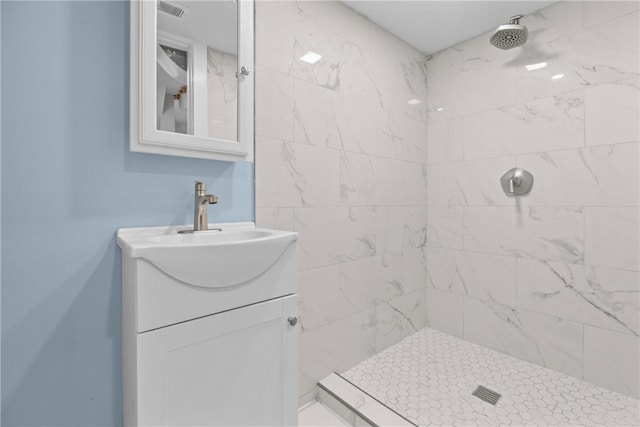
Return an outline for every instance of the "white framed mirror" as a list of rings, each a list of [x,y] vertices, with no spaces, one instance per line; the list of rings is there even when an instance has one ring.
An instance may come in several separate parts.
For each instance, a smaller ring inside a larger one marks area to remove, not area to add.
[[[138,152],[233,161],[253,161],[254,85],[253,67],[254,53],[253,0],[131,0],[130,121],[130,151]]]

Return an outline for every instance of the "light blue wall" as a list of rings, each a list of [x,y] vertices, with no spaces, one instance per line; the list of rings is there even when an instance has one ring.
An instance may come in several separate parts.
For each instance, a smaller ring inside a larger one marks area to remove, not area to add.
[[[2,325],[1,321],[2,315],[1,308],[2,304],[1,291],[1,276],[2,278],[1,269],[1,261],[0,264],[0,332],[2,329]],[[0,187],[1,189],[1,161],[2,133],[0,130]],[[2,16],[1,12],[2,8],[0,5],[0,47],[2,38],[1,36],[2,32]],[[1,219],[0,222],[0,261],[2,257],[1,244]],[[0,370],[0,396],[2,395],[2,391],[1,384],[2,384],[1,369]],[[0,103],[0,129],[2,128],[1,101]],[[2,343],[0,338],[0,368],[2,364],[1,360],[1,353]],[[0,76],[1,74],[2,66],[1,55],[0,53]],[[0,406],[0,427],[2,426],[1,412],[2,413]],[[0,196],[0,218],[1,216],[1,198]],[[2,99],[1,94],[1,84],[0,87],[0,100]]]
[[[253,168],[251,163],[229,163],[128,153],[128,2],[1,2],[2,102],[1,190],[2,198],[2,322],[2,424],[6,427],[14,425],[40,425],[113,426],[122,423],[120,343],[121,331],[120,254],[115,245],[115,232],[119,227],[191,223],[193,180],[204,179],[210,191],[220,196],[221,203],[209,209],[211,221],[253,221]]]

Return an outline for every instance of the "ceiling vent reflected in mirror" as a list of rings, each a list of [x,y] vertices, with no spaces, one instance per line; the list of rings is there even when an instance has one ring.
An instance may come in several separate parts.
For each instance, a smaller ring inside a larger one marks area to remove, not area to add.
[[[179,19],[183,19],[188,11],[188,8],[175,2],[159,1],[158,0],[157,5],[158,10]]]

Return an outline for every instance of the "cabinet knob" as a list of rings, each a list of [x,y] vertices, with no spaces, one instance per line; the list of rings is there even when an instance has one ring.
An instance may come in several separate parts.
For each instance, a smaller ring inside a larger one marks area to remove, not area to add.
[[[249,74],[249,70],[246,66],[242,66],[241,69],[241,74],[245,75],[243,76],[248,76]]]
[[[296,317],[289,317],[288,316],[287,321],[290,326],[296,326],[296,325],[298,322],[298,318]]]

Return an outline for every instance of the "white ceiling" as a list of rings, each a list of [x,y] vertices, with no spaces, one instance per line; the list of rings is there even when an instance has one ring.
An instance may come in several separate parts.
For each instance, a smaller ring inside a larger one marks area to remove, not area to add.
[[[190,40],[199,41],[216,50],[237,55],[237,2],[233,0],[206,1],[198,0],[167,0],[168,3],[182,8],[186,11],[183,17],[179,19],[165,13],[158,11],[158,29]]]
[[[522,0],[498,1],[416,0],[343,0],[347,5],[426,54],[434,53],[463,41],[479,35],[509,21],[510,17],[517,14],[527,14],[551,5],[555,1],[526,1]],[[522,22],[526,25],[526,19]]]

